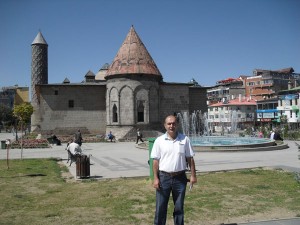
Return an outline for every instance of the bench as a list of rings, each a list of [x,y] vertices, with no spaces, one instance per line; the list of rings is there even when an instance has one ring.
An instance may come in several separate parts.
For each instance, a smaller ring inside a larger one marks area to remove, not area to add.
[[[50,143],[48,144],[52,144],[53,146],[54,142],[52,137],[48,137],[50,138],[47,138],[47,141]]]

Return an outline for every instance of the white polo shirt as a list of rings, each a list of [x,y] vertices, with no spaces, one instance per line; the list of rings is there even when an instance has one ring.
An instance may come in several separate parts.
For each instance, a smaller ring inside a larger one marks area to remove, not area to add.
[[[190,140],[188,137],[182,134],[178,133],[177,138],[174,140],[169,139],[166,132],[164,135],[162,135],[155,140],[151,153],[151,158],[159,160],[159,170],[167,172],[175,172],[182,171],[186,169],[186,158],[192,157],[194,156],[194,152],[191,145]]]

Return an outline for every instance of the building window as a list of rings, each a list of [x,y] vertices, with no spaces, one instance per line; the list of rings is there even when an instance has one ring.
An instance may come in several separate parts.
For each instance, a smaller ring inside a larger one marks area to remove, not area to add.
[[[69,106],[69,108],[74,108],[74,100],[69,100],[68,104]]]
[[[58,90],[55,90],[54,93],[54,95],[58,95]]]
[[[113,106],[113,122],[118,122],[118,119],[117,108],[115,104]]]
[[[137,122],[144,122],[144,106],[143,101],[138,101],[137,116]]]

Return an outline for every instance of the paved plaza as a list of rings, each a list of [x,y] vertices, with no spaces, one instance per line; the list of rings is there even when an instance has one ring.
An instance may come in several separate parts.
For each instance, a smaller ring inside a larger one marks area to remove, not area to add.
[[[150,170],[148,163],[149,157],[149,151],[144,149],[138,148],[134,142],[118,142],[114,143],[107,142],[103,143],[82,143],[83,154],[90,155],[90,178],[101,179],[127,177],[149,176]],[[221,171],[260,167],[277,168],[293,172],[300,172],[300,160],[298,160],[299,151],[294,141],[285,141],[290,147],[282,150],[268,151],[238,152],[196,152],[195,159],[196,168],[198,172],[206,172]],[[58,146],[54,145],[50,148],[40,149],[23,149],[23,158],[59,158],[68,166],[71,174],[76,180],[76,166],[74,162],[70,167],[67,164],[67,154],[65,142],[62,146]],[[245,225],[268,225],[272,224],[295,225],[300,225],[300,218],[276,221],[264,221],[257,223],[245,223]],[[10,149],[10,159],[18,159],[21,155],[21,149]],[[13,133],[0,133],[0,140],[4,140],[8,138],[14,139]],[[0,159],[6,159],[6,149],[0,149]]]
[[[149,155],[149,150],[138,148],[134,142],[117,142],[115,143],[105,142],[103,143],[83,143],[82,148],[84,154],[89,155],[91,164],[90,169],[90,173],[91,177],[104,179],[107,178],[133,177],[144,176],[149,176],[150,170],[148,163]],[[286,149],[273,151],[233,152],[196,152],[195,159],[196,167],[198,172],[206,172],[230,170],[260,167],[281,168],[288,171],[300,172],[300,161],[298,158],[299,151],[294,141],[285,141],[290,147]],[[67,156],[66,145],[64,142],[61,147],[54,145],[50,148],[40,149],[23,149],[23,158],[61,158],[65,164],[67,161]],[[10,149],[10,158],[20,158],[21,154],[21,149]],[[11,133],[0,133],[0,140],[4,140],[7,138],[15,138]],[[70,167],[66,164],[70,170],[71,174],[76,178],[76,166],[74,162]],[[0,155],[0,159],[6,159],[6,151],[1,148]]]

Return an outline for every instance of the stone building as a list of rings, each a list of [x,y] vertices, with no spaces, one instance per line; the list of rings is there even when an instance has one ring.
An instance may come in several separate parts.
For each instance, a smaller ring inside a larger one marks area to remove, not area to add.
[[[71,83],[67,77],[62,83],[54,84],[48,84],[48,68],[47,57],[48,45],[40,31],[32,44],[32,103],[34,110],[32,117],[32,131],[42,133],[74,133],[76,129],[81,129],[82,133],[101,134],[107,134],[110,130],[119,138],[133,137],[137,128],[142,129],[145,136],[153,136],[155,131],[163,131],[162,123],[166,115],[182,112],[190,113],[196,110],[207,111],[206,100],[206,88],[189,83],[172,83],[163,81],[163,77],[143,43],[132,26],[117,54],[110,65],[106,64],[95,74],[91,71],[86,72],[84,83]]]

